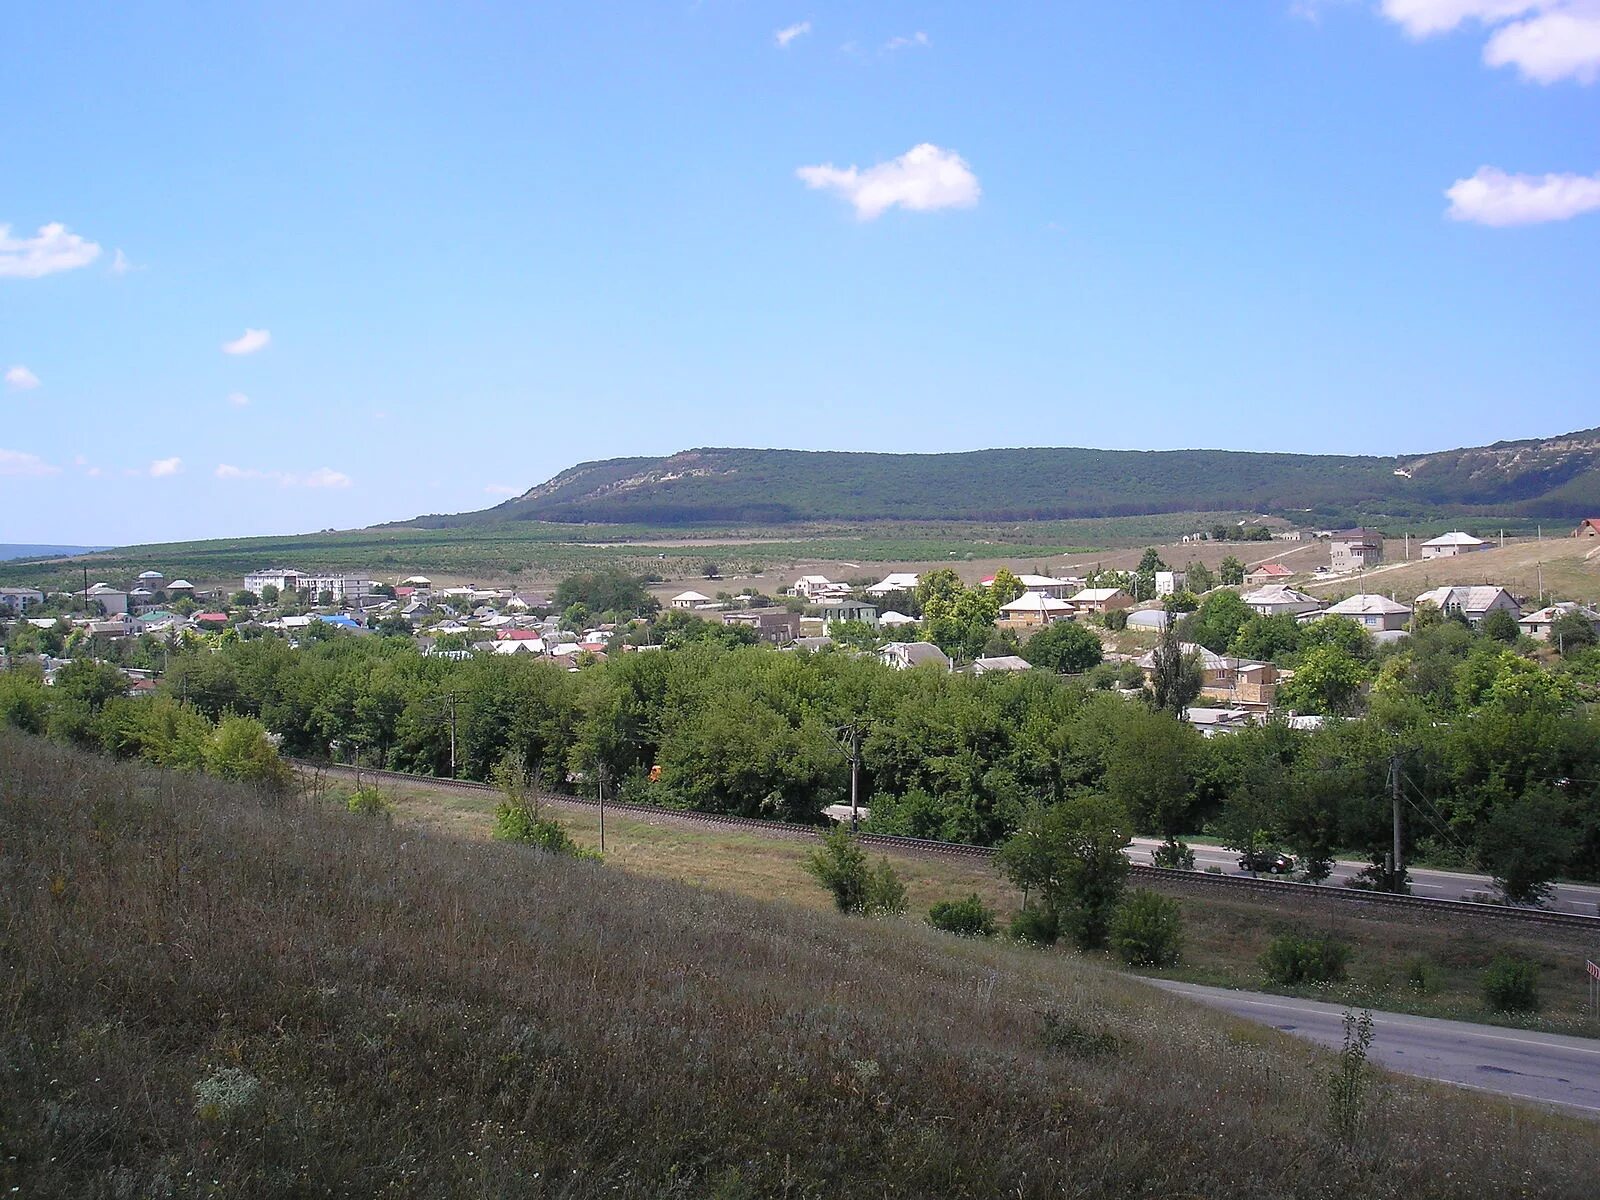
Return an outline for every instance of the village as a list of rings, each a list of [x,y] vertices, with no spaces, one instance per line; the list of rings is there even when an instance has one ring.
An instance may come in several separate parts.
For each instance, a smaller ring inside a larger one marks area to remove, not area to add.
[[[698,588],[656,580],[636,613],[602,612],[580,603],[562,606],[556,591],[435,581],[419,573],[384,581],[353,574],[262,567],[237,580],[197,583],[150,568],[131,580],[90,582],[70,593],[0,587],[0,618],[13,624],[0,653],[0,667],[36,659],[48,684],[68,659],[86,656],[114,663],[125,673],[131,695],[152,693],[169,650],[205,639],[280,635],[292,644],[333,636],[385,636],[409,638],[424,655],[459,660],[485,655],[538,659],[575,672],[615,654],[646,652],[681,642],[685,626],[721,625],[732,639],[800,653],[834,651],[875,657],[889,668],[992,674],[1040,669],[1037,635],[1066,622],[1094,633],[1088,658],[1053,665],[1065,674],[1096,666],[1099,685],[1142,692],[1156,669],[1155,647],[1164,630],[1221,593],[1235,594],[1249,614],[1307,627],[1331,617],[1347,621],[1375,646],[1407,637],[1420,617],[1453,619],[1476,631],[1489,622],[1539,643],[1556,639],[1577,620],[1600,636],[1600,608],[1547,594],[1523,594],[1494,581],[1475,582],[1477,557],[1501,543],[1456,531],[1415,543],[1360,529],[1288,531],[1220,545],[1240,549],[1260,541],[1325,546],[1326,561],[1309,568],[1265,558],[1248,566],[1231,552],[1213,570],[1199,557],[1179,568],[1164,561],[1218,539],[1211,533],[1194,534],[1171,547],[1146,549],[1137,567],[1053,575],[1001,566],[971,581],[974,599],[960,642],[929,633],[930,586],[964,587],[953,569],[892,570],[873,580],[803,571],[773,583],[761,577],[723,580],[712,565]],[[1183,641],[1179,647],[1198,667],[1199,689],[1184,718],[1207,736],[1261,722],[1273,715],[1313,728],[1322,718],[1279,704],[1279,690],[1295,673],[1281,661]],[[1383,584],[1385,570],[1413,562],[1430,564],[1455,581],[1407,594]],[[1572,528],[1573,546],[1600,539],[1600,517]],[[974,637],[971,620],[987,622]]]

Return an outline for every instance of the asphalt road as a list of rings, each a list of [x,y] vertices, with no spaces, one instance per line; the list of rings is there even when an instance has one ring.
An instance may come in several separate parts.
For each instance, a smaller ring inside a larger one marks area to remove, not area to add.
[[[1600,1041],[1401,1014],[1374,1012],[1374,1037],[1369,1059],[1391,1070],[1515,1098],[1558,1106],[1600,1119]],[[1216,988],[1173,981],[1148,980],[1157,987],[1329,1047],[1343,1047],[1343,1007],[1289,997]]]
[[[1470,900],[1493,894],[1491,878],[1485,876],[1418,868],[1412,868],[1412,895],[1427,899]],[[1552,910],[1578,913],[1589,916],[1600,915],[1600,885],[1558,884],[1545,907]],[[1216,847],[1193,846],[1198,871],[1215,864],[1229,874],[1246,874],[1238,868],[1238,853]],[[1338,861],[1326,886],[1342,886],[1368,865],[1360,862]],[[1135,838],[1129,854],[1136,863],[1149,863],[1152,849],[1160,844],[1159,839]]]

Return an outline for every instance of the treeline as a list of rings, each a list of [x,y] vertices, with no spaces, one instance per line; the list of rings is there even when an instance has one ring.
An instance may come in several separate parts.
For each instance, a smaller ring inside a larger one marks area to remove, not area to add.
[[[488,780],[509,753],[526,763],[535,784],[663,805],[815,823],[823,807],[849,798],[848,728],[860,731],[862,787],[874,830],[982,844],[1001,843],[1033,809],[1094,793],[1124,808],[1136,829],[1172,840],[1207,829],[1237,848],[1286,847],[1314,878],[1342,851],[1369,858],[1378,885],[1396,884],[1377,870],[1389,845],[1392,771],[1399,770],[1410,857],[1492,871],[1515,899],[1532,898],[1557,873],[1600,878],[1600,719],[1572,698],[1560,675],[1532,666],[1508,649],[1391,657],[1364,714],[1308,731],[1277,723],[1211,739],[1148,705],[1041,671],[976,678],[930,670],[897,671],[837,650],[811,654],[690,642],[680,648],[623,654],[573,673],[542,662],[494,656],[458,662],[422,656],[404,638],[338,637],[295,649],[273,636],[175,651],[158,697],[125,701],[92,664],[75,664],[48,690],[21,670],[0,677],[0,719],[115,753],[167,754],[163,722],[253,720],[277,738],[285,755],[322,756],[444,777]]]

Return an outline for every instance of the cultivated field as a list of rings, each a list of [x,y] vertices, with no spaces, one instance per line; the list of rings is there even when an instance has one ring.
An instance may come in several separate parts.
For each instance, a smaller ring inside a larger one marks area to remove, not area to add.
[[[118,765],[11,735],[0,738],[0,936],[8,969],[0,979],[1,1187],[25,1195],[704,1197],[975,1196],[1588,1197],[1600,1160],[1593,1124],[1450,1090],[1384,1078],[1339,1130],[1328,1099],[1331,1055],[1178,1002],[1064,956],[956,941],[906,922],[873,922],[651,879],[609,866],[550,859],[523,848],[453,839],[307,802],[265,799],[211,780]]]

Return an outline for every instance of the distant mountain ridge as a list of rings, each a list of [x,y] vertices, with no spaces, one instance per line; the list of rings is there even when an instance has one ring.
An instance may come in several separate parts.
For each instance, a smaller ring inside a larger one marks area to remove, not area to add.
[[[518,520],[672,526],[709,523],[782,524],[804,521],[1065,519],[1192,511],[1459,513],[1492,512],[1530,517],[1573,518],[1600,513],[1600,429],[1405,457],[1347,456],[1212,450],[1134,451],[1063,448],[996,449],[944,454],[901,454],[701,447],[664,457],[632,457],[581,463],[499,505],[474,513],[421,516],[403,525],[437,529]]]
[[[98,552],[107,548],[102,546],[74,546],[43,544],[0,544],[0,561],[56,557]]]

